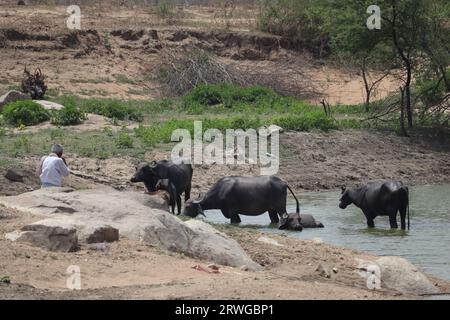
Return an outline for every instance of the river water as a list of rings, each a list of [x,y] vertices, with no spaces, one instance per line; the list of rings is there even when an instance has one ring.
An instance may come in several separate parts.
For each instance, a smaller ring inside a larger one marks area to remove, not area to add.
[[[293,238],[306,239],[321,238],[325,243],[365,251],[379,256],[392,255],[404,257],[428,273],[450,281],[450,185],[428,185],[410,188],[410,205],[411,231],[390,230],[388,217],[376,217],[375,222],[376,228],[371,230],[366,227],[366,220],[360,209],[351,204],[345,211],[338,208],[340,192],[322,192],[297,194],[301,204],[301,212],[311,214],[325,225],[325,229],[306,229],[301,232],[281,231],[274,227],[269,226],[270,221],[268,214],[255,217],[240,216],[242,221],[241,227],[252,227],[267,232],[286,235]],[[208,221],[216,223],[230,223],[218,210],[211,210],[206,213]],[[289,203],[287,212],[295,212],[295,203]]]

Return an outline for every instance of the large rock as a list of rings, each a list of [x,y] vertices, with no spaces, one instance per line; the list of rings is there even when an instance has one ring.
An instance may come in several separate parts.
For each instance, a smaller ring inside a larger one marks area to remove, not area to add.
[[[23,182],[24,176],[22,173],[18,172],[18,170],[12,169],[8,169],[4,177],[13,182]]]
[[[388,256],[377,259],[376,262],[380,267],[381,271],[381,282],[385,287],[399,291],[403,293],[418,294],[434,294],[439,292],[439,289],[415,266],[403,258],[399,257],[392,257]]]
[[[21,100],[31,100],[31,97],[27,94],[25,94],[21,92],[13,90],[10,91],[0,97],[0,112],[1,112],[4,106],[9,103],[15,102]]]
[[[20,232],[8,235],[8,239],[27,242],[50,250],[63,251],[70,251],[74,248],[69,246],[67,238],[60,236],[74,229],[78,240],[82,246],[93,243],[114,241],[123,236],[171,251],[182,252],[189,256],[220,264],[238,267],[245,265],[252,270],[258,270],[262,268],[250,259],[237,242],[202,221],[194,220],[184,222],[168,212],[168,205],[163,199],[156,195],[152,196],[139,192],[121,192],[107,187],[101,189],[76,191],[69,188],[50,188],[42,189],[12,197],[0,197],[0,203],[8,207],[37,216],[43,219],[24,227]],[[57,244],[60,239],[65,243]]]
[[[23,227],[21,231],[16,231],[5,235],[8,240],[31,243],[44,249],[51,251],[71,252],[76,250],[78,247],[78,241],[77,230],[71,226],[59,225],[34,224]]]
[[[246,266],[252,270],[257,270],[262,268],[249,258],[237,242],[208,224],[198,220],[190,220],[185,223],[196,235],[190,238],[189,251],[195,256],[204,260],[212,261],[216,263],[224,265],[239,266],[239,267]]]
[[[397,291],[406,294],[420,295],[423,294],[435,294],[439,292],[439,289],[414,265],[404,258],[391,256],[388,256],[379,258],[375,261],[369,261],[358,259],[358,269],[364,271],[359,273],[366,278],[369,270],[377,277],[381,280],[381,288],[385,288]]]

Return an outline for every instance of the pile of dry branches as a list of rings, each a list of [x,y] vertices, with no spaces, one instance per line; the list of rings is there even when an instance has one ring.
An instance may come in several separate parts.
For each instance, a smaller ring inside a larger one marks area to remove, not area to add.
[[[148,70],[149,73],[157,75],[155,80],[161,83],[164,94],[171,96],[178,96],[183,95],[190,91],[198,85],[209,84],[232,84],[242,86],[261,86],[269,88],[282,95],[293,96],[300,98],[309,98],[316,94],[316,88],[310,78],[302,70],[301,66],[296,62],[275,63],[267,68],[261,68],[250,65],[246,66],[230,63],[225,63],[215,56],[199,49],[193,49],[193,50],[177,55],[169,51],[164,54],[164,63],[155,70]]]
[[[219,62],[212,56],[201,50],[193,50],[181,56],[176,56],[170,52],[166,53],[165,63],[159,67],[156,74],[159,81],[163,86],[163,91],[170,96],[183,95],[199,85],[206,84],[233,84],[245,86],[250,85],[248,79],[241,74],[238,70],[228,65],[223,64]]]

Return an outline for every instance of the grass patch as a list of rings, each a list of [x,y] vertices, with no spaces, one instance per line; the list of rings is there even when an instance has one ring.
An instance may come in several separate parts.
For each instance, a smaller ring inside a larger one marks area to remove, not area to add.
[[[57,102],[67,107],[71,107],[78,108],[84,112],[88,113],[92,113],[105,116],[112,119],[124,120],[141,121],[143,120],[143,114],[141,110],[131,103],[123,102],[119,100],[111,99],[83,99],[73,96],[62,96],[57,98]]]
[[[120,74],[115,77],[116,78],[116,82],[120,84],[135,84],[136,82],[135,80],[131,79],[124,75]]]
[[[5,159],[10,158],[20,158],[24,156],[41,156],[47,154],[50,147],[53,143],[58,143],[64,146],[66,152],[80,156],[99,159],[105,159],[113,157],[118,157],[127,156],[142,160],[146,151],[151,149],[134,136],[133,132],[127,133],[125,145],[130,145],[132,140],[132,147],[128,148],[118,144],[117,141],[125,139],[119,137],[124,131],[115,132],[105,130],[97,132],[76,132],[60,129],[48,129],[33,133],[29,133],[11,134],[0,143],[0,153]]]

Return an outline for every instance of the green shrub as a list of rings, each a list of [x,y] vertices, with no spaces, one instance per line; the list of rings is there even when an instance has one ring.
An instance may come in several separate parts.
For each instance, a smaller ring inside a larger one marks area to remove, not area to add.
[[[143,121],[143,113],[135,108],[131,107],[124,103],[116,100],[88,100],[84,108],[85,112],[97,114],[105,116],[109,118],[115,118],[119,120]]]
[[[174,15],[174,5],[171,0],[163,0],[159,2],[158,9],[158,15],[164,18],[170,17]]]
[[[0,283],[10,284],[11,282],[11,280],[9,276],[2,276],[0,279]]]
[[[50,119],[50,114],[45,108],[38,104],[30,100],[24,100],[22,101],[18,101],[9,104],[5,106],[2,113],[4,117],[5,121],[13,125],[18,126],[25,126],[34,125],[46,121]]]
[[[56,98],[57,102],[67,107],[69,106],[77,107],[82,111],[86,113],[92,113],[105,116],[112,119],[114,118],[118,120],[130,120],[139,122],[143,120],[143,114],[134,101],[124,102],[119,100],[109,99],[84,99],[74,96],[63,96]]]
[[[66,106],[60,110],[56,110],[52,112],[51,119],[51,123],[58,126],[75,125],[82,123],[83,121],[87,119],[87,115],[78,108],[73,106]]]
[[[116,145],[121,148],[132,148],[133,146],[133,140],[131,136],[126,132],[120,132],[116,140]]]
[[[337,129],[338,125],[335,120],[325,115],[323,111],[317,111],[313,112],[306,113],[302,115],[297,115],[286,117],[275,118],[273,123],[287,130],[300,131],[309,131],[315,129],[325,131],[332,129]]]
[[[439,81],[435,79],[428,77],[423,77],[417,81],[417,89],[421,100],[426,106],[430,106],[436,104],[440,102],[447,91],[445,83],[442,79]],[[450,80],[450,69],[448,69],[446,73],[446,77]]]
[[[269,89],[261,87],[243,87],[227,84],[222,84],[220,85],[200,85],[183,97],[183,107],[189,111],[198,111],[208,107],[220,105],[227,109],[234,109],[242,111],[250,109],[258,109],[264,106],[270,106],[280,102],[285,99]]]

